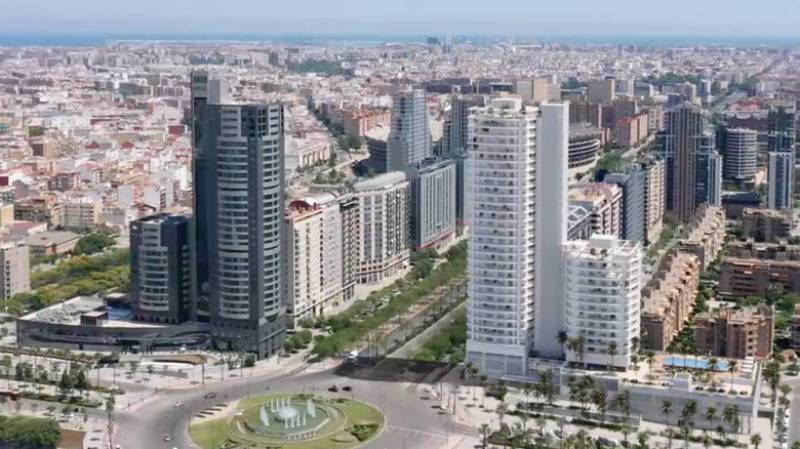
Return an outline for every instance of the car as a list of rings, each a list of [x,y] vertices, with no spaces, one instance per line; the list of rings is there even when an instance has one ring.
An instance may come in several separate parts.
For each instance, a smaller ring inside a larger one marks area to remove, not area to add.
[[[181,402],[176,402],[172,405],[176,408],[183,406],[183,403]]]
[[[332,385],[332,386],[328,388],[328,391],[333,392],[338,392],[339,390],[339,389],[336,385]]]
[[[348,392],[352,391],[352,387],[348,385],[349,386],[345,386],[341,389],[344,391]]]
[[[626,441],[622,441],[621,443],[620,441],[621,446],[625,448],[629,448],[633,446],[632,445],[630,442]]]
[[[163,438],[164,441],[166,442],[170,442],[171,440],[171,435],[167,434],[165,434]]]
[[[212,399],[216,397],[217,395],[216,393],[212,392],[205,394],[204,397],[206,399]]]

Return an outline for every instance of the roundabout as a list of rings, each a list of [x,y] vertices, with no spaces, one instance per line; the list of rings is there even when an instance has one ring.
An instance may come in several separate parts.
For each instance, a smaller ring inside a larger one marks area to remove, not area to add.
[[[202,418],[191,423],[189,433],[194,443],[202,449],[329,449],[348,449],[356,447],[376,437],[384,428],[385,418],[376,408],[363,402],[344,398],[328,398],[307,394],[285,394],[249,398],[241,401],[223,417],[211,419]]]

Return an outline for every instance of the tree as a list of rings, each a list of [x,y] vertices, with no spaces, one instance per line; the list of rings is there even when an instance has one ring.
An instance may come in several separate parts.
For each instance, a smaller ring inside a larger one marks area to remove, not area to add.
[[[489,428],[488,424],[484,424],[486,423],[480,425],[479,432],[482,438],[482,445],[483,449],[487,449],[487,440],[489,432]]]
[[[723,411],[723,421],[727,424],[732,433],[738,434],[739,427],[740,423],[740,411],[737,405],[730,405],[725,407]]]
[[[567,348],[576,354],[577,359],[582,363],[586,366],[584,359],[585,355],[585,339],[582,335],[569,340],[567,344]]]
[[[623,390],[614,397],[614,403],[617,407],[620,410],[625,414],[626,421],[622,428],[623,435],[626,442],[628,441],[628,431],[629,429],[628,424],[630,420],[631,407],[630,400],[630,391],[626,390]]]
[[[762,369],[762,378],[766,381],[772,392],[772,400],[773,408],[777,400],[777,394],[778,386],[780,383],[781,378],[780,367],[780,363],[775,360],[770,360]]]
[[[617,349],[617,344],[616,342],[612,342],[608,344],[607,353],[610,358],[610,363],[608,367],[609,372],[612,368],[614,364],[614,359],[617,354],[618,354]]]
[[[762,437],[758,434],[753,434],[750,438],[750,443],[753,447],[753,449],[758,449],[762,441]]]
[[[115,244],[114,238],[108,235],[93,233],[94,234],[89,234],[81,238],[77,243],[74,249],[74,255],[89,255],[98,253]]]
[[[569,337],[566,331],[562,330],[560,330],[557,334],[557,340],[561,347],[561,350],[562,358],[565,358],[565,346],[569,340]]]
[[[601,384],[596,384],[592,390],[591,395],[591,401],[596,407],[601,416],[601,421],[605,421],[605,416],[607,409],[607,398],[608,396],[606,388]]]
[[[730,388],[731,392],[733,390],[733,386],[736,369],[738,362],[732,359],[728,361],[728,370],[731,375],[731,381]]]
[[[66,395],[75,387],[75,380],[70,371],[66,367],[63,372],[60,380],[58,386],[62,393]]]
[[[637,437],[638,449],[648,449],[647,442],[650,436],[650,434],[648,431],[638,432]]]
[[[671,424],[669,418],[672,412],[673,408],[672,402],[669,400],[663,400],[661,406],[661,412],[665,417],[667,425]]]
[[[716,422],[717,416],[717,409],[713,406],[708,406],[705,411],[704,417],[707,422],[713,427],[715,420]]]

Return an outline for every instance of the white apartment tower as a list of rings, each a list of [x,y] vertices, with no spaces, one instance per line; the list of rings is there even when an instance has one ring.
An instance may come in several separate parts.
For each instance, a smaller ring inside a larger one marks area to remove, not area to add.
[[[467,358],[484,373],[492,377],[525,374],[528,355],[538,348],[549,352],[550,341],[535,342],[535,336],[547,333],[544,329],[537,332],[536,325],[553,326],[552,345],[557,346],[556,336],[562,320],[560,282],[550,282],[537,287],[536,280],[540,276],[553,276],[561,280],[560,263],[548,268],[536,258],[560,260],[561,245],[565,241],[568,104],[544,104],[540,108],[524,107],[519,97],[495,98],[488,107],[478,109],[470,119],[466,179],[466,221],[471,230],[468,261],[468,329]],[[547,195],[537,196],[543,188]],[[545,298],[537,304],[537,298]]]
[[[564,257],[565,295],[565,329],[569,338],[583,338],[584,353],[580,354],[568,349],[566,353],[567,361],[627,369],[634,351],[632,338],[640,336],[640,284],[642,255],[640,246],[632,242],[619,240],[613,236],[593,235],[590,240],[571,242],[565,246]]]

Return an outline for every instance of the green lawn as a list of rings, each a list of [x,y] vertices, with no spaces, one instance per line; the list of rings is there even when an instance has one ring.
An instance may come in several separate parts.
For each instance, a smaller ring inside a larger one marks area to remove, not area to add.
[[[191,438],[196,445],[203,449],[215,449],[223,442],[227,439],[228,433],[227,419],[223,418],[204,422],[191,426],[189,432]]]

